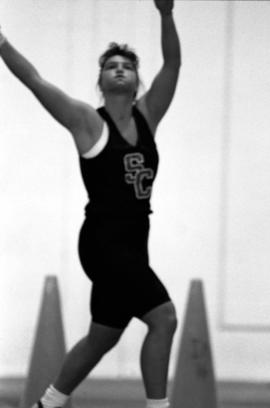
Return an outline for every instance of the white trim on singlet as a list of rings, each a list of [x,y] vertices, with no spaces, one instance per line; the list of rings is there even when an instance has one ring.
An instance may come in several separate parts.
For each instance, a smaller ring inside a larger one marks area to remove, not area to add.
[[[109,137],[109,128],[106,122],[104,122],[103,130],[101,135],[97,142],[95,143],[93,147],[89,149],[86,153],[82,154],[82,157],[86,159],[92,158],[95,157],[100,154],[105,147],[108,141]]]

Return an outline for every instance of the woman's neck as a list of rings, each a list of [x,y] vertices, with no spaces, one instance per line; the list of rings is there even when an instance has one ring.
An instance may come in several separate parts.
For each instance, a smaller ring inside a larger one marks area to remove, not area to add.
[[[132,116],[133,100],[123,95],[120,95],[109,98],[111,97],[105,99],[105,107],[107,111],[110,115],[114,121],[124,123],[129,121]]]

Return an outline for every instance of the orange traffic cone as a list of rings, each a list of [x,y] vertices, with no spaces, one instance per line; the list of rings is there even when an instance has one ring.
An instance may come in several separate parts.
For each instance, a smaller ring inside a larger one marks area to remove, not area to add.
[[[46,389],[55,379],[58,374],[64,360],[65,354],[65,345],[60,298],[57,280],[56,276],[47,276],[45,282],[42,300],[33,348],[25,390],[20,403],[20,408],[29,408],[40,399]]]
[[[217,399],[214,373],[208,329],[205,305],[203,294],[203,286],[201,280],[192,280],[191,283],[185,318],[180,345],[177,365],[176,367],[171,399],[172,408],[217,408]]]

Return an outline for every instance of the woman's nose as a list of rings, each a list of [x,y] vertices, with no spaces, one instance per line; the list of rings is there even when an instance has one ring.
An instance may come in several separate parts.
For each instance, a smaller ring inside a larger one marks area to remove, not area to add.
[[[119,71],[120,73],[124,71],[123,66],[122,65],[118,65],[116,70],[118,74]]]

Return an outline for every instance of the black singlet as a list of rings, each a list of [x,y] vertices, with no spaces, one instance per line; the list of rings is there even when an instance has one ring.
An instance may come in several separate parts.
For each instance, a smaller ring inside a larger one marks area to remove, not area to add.
[[[148,245],[150,202],[152,187],[157,171],[158,163],[158,155],[154,139],[146,121],[138,109],[134,106],[133,113],[138,132],[138,143],[134,147],[123,139],[116,126],[104,108],[97,109],[99,113],[109,126],[109,139],[104,149],[94,158],[79,158],[83,180],[89,196],[89,202],[86,208],[86,218],[80,232],[79,243],[79,255],[83,269],[92,282],[91,310],[93,322],[117,328],[124,328],[133,316],[140,318],[150,310],[170,300],[169,296],[164,286],[149,265],[148,252]]]

